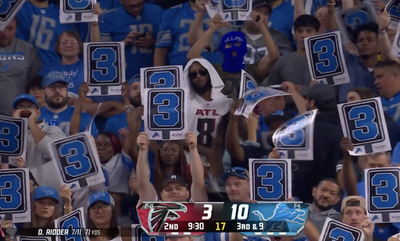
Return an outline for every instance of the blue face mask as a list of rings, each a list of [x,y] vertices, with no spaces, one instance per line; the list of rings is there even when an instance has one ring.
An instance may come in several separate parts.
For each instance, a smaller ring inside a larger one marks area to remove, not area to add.
[[[237,31],[233,31],[226,34],[222,37],[221,44],[221,51],[224,56],[224,61],[222,65],[224,71],[234,73],[236,73],[244,69],[244,63],[243,65],[244,57],[247,52],[247,46],[245,34],[241,32]]]

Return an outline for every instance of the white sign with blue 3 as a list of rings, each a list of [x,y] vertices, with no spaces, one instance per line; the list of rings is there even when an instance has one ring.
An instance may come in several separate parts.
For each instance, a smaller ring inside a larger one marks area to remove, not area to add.
[[[379,167],[381,168],[365,169],[365,188],[366,206],[368,215],[373,223],[391,223],[400,222],[400,197],[399,199],[400,191],[400,168],[394,167],[385,168]]]
[[[343,133],[344,136],[350,138],[351,142],[354,146],[354,150],[349,152],[351,156],[357,156],[381,152],[392,150],[391,146],[386,123],[383,109],[380,97],[378,97],[359,101],[347,103],[338,105],[338,109]]]

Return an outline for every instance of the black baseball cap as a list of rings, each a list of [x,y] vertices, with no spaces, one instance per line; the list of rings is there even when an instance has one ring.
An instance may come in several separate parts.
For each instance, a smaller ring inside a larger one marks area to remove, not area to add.
[[[270,0],[253,0],[252,5],[253,10],[259,7],[266,6],[269,8],[270,13],[271,13],[273,8],[272,3],[272,1]]]
[[[304,87],[301,92],[302,95],[307,97],[309,99],[313,99],[315,102],[315,104],[318,108],[323,110],[336,108],[337,103],[335,90],[330,86],[326,84],[322,83],[317,83],[315,84],[314,84],[310,87]]]
[[[161,189],[164,189],[166,185],[173,183],[178,183],[186,187],[187,189],[188,187],[188,186],[185,180],[179,176],[175,175],[171,175],[171,176],[165,179],[161,187]]]

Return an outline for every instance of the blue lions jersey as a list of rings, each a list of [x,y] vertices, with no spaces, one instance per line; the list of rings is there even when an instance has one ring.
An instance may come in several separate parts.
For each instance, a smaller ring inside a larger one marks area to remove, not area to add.
[[[18,23],[16,37],[30,43],[31,44],[38,49],[38,52],[44,65],[56,62],[60,62],[61,60],[60,56],[55,51],[55,47],[58,35],[67,30],[78,31],[82,39],[85,39],[88,31],[88,24],[61,24],[59,20],[59,7],[51,3],[50,3],[48,7],[44,9],[39,8],[27,1],[18,12],[16,16],[19,22]]]
[[[178,5],[169,9],[165,11],[161,25],[159,30],[159,34],[157,37],[157,41],[156,48],[168,48],[167,64],[172,65],[185,65],[187,61],[187,54],[190,48],[190,46],[187,41],[188,39],[188,32],[191,24],[194,20],[195,12],[190,6],[189,2]],[[222,55],[220,52],[210,53],[204,49],[202,56],[210,62],[214,64],[222,62]],[[203,29],[206,30],[209,28],[205,22],[203,25]],[[204,17],[205,20],[209,19],[208,17]]]
[[[66,135],[67,136],[71,135],[70,134],[70,121],[74,112],[75,108],[73,107],[68,106],[65,110],[57,114],[56,114],[52,112],[45,106],[40,109],[41,114],[39,118],[39,120],[44,120],[47,124],[51,125],[55,125],[60,127]],[[83,112],[81,115],[80,132],[84,132],[86,129],[90,124],[92,120],[92,116],[88,114]],[[91,128],[91,135],[95,138],[96,138],[98,134],[98,130],[94,122],[93,121]]]
[[[156,37],[158,33],[159,26],[161,23],[163,13],[163,9],[157,5],[145,3],[141,15],[140,20],[126,12],[122,5],[116,9],[110,11],[104,14],[99,25],[100,31],[103,36],[110,37],[112,41],[123,41],[132,30],[139,33],[149,33]],[[154,48],[139,48],[134,45],[130,45],[125,47],[125,54],[127,66],[126,71],[126,79],[129,79],[135,75],[140,73],[140,68],[153,66]]]
[[[382,97],[381,96],[382,105],[387,114],[399,125],[400,125],[400,92],[393,97],[394,98],[389,99],[385,99]]]
[[[38,75],[40,76],[44,76],[50,72],[53,71],[59,71],[63,73],[66,77],[69,83],[68,87],[68,91],[73,93],[78,94],[79,88],[82,83],[83,83],[84,79],[84,71],[83,62],[84,61],[80,60],[75,63],[70,65],[62,65],[61,62],[56,63],[52,64],[46,65],[41,69]]]
[[[273,29],[277,30],[285,34],[292,43],[293,39],[292,32],[294,20],[294,8],[291,3],[290,1],[283,1],[280,5],[273,9],[273,10],[269,19],[269,27]]]
[[[103,14],[104,13],[109,10],[116,8],[117,8],[121,5],[119,1],[120,0],[97,0],[97,3],[99,3],[102,10],[103,10]]]

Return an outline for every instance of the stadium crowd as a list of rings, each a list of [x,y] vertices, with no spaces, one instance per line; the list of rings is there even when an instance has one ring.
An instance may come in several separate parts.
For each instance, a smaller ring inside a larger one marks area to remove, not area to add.
[[[287,201],[296,200],[309,204],[309,212],[305,228],[297,237],[247,237],[237,233],[207,233],[200,237],[164,237],[169,241],[203,240],[207,241],[318,240],[327,217],[332,218],[362,230],[366,241],[399,240],[400,227],[398,223],[373,224],[366,212],[364,169],[398,166],[400,162],[400,59],[391,52],[396,30],[390,27],[391,17],[384,9],[387,2],[380,0],[371,0],[378,16],[378,22],[358,23],[351,32],[350,42],[342,42],[350,83],[332,87],[312,80],[306,56],[305,38],[340,29],[334,11],[351,9],[361,4],[362,0],[292,0],[253,0],[251,20],[242,22],[224,22],[220,14],[210,20],[205,7],[206,0],[177,1],[111,0],[98,0],[94,10],[99,16],[99,22],[72,24],[60,24],[59,2],[46,0],[27,0],[14,18],[0,34],[0,113],[17,118],[28,118],[29,132],[26,158],[19,158],[14,163],[2,164],[1,168],[29,168],[32,204],[32,223],[14,224],[4,216],[1,220],[2,233],[0,240],[12,240],[23,233],[24,228],[52,228],[55,219],[81,207],[86,211],[87,228],[109,230],[98,236],[91,236],[90,240],[132,240],[132,236],[121,231],[139,222],[135,206],[144,201],[207,202],[250,202],[249,158],[281,158],[272,141],[272,134],[284,123],[297,115],[310,110],[317,110],[313,136],[313,161],[292,160],[292,197]],[[190,86],[190,109],[196,111],[183,141],[151,141],[145,132],[142,118],[144,110],[141,95],[140,68],[167,65],[183,65],[183,78]],[[88,125],[106,178],[104,184],[72,192],[68,187],[62,186],[47,147],[49,142],[88,130]],[[349,156],[353,146],[350,139],[343,136],[337,107],[338,103],[352,102],[381,96],[392,151],[362,156]],[[87,97],[89,89],[84,80],[83,42],[125,42],[126,79],[120,96]],[[242,69],[251,75],[259,86],[277,86],[291,97],[278,96],[262,100],[248,118],[233,114],[240,105],[238,95]]]

